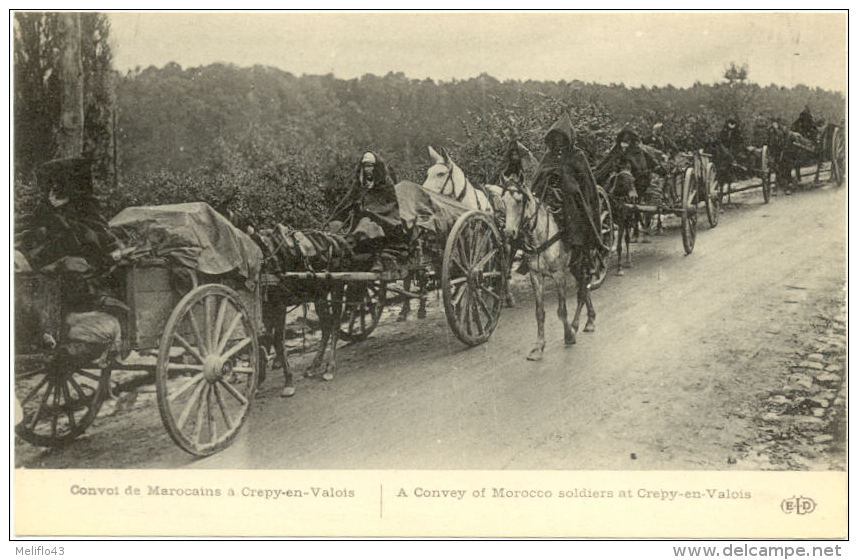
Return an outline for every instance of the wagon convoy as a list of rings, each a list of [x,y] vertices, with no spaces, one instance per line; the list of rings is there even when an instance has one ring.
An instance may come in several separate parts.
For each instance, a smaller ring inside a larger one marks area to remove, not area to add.
[[[408,182],[397,185],[403,219],[414,241],[404,262],[382,272],[345,270],[295,270],[263,273],[263,253],[253,240],[204,203],[128,208],[112,219],[110,225],[133,245],[119,254],[110,278],[106,278],[126,305],[121,356],[135,349],[141,358],[127,363],[101,354],[70,362],[62,351],[30,355],[23,351],[16,356],[15,395],[21,408],[15,432],[32,445],[61,446],[82,434],[93,422],[110,391],[112,371],[148,371],[156,386],[158,407],[164,425],[172,440],[188,454],[208,456],[230,445],[248,416],[255,390],[264,377],[267,360],[260,339],[264,330],[262,317],[265,292],[273,286],[314,284],[317,289],[299,289],[290,294],[292,303],[319,303],[319,294],[343,294],[350,304],[345,338],[356,341],[366,337],[378,321],[387,283],[403,280],[410,273],[432,265],[440,271],[447,319],[455,335],[468,346],[485,342],[496,328],[507,284],[503,243],[491,214],[470,210],[455,201]],[[67,310],[62,308],[63,276],[21,271],[16,274],[17,316],[42,308],[46,319],[39,326],[64,350],[68,345]]]
[[[256,390],[266,376],[268,346],[284,333],[271,325],[282,322],[287,307],[313,304],[321,322],[332,326],[323,336],[335,354],[337,340],[364,341],[378,324],[384,307],[393,299],[425,298],[425,281],[415,293],[409,288],[411,279],[433,277],[440,288],[448,326],[461,342],[472,347],[487,342],[496,328],[507,296],[508,276],[514,255],[502,197],[511,196],[507,187],[473,187],[448,155],[429,150],[435,161],[423,186],[405,181],[395,186],[404,247],[382,267],[370,267],[354,233],[300,231],[281,226],[262,235],[242,232],[204,202],[124,209],[110,221],[110,229],[124,241],[124,248],[113,252],[110,269],[88,279],[109,287],[121,332],[111,333],[111,318],[103,314],[73,313],[64,303],[75,267],[47,272],[15,268],[16,326],[16,434],[34,446],[61,446],[81,435],[94,422],[104,401],[124,388],[110,379],[113,371],[146,371],[145,382],[155,384],[158,409],[165,429],[178,447],[195,456],[211,455],[230,445],[247,420]],[[644,200],[627,200],[614,195],[619,173],[608,157],[596,166],[601,244],[609,248],[615,246],[618,214],[657,218],[672,214],[680,218],[683,249],[689,255],[695,246],[698,208],[703,203],[710,226],[716,227],[723,195],[761,186],[767,203],[771,185],[768,147],[763,145],[737,166],[761,178],[761,184],[734,190],[704,151],[669,156],[645,146],[661,165],[663,188]],[[789,154],[800,151],[817,159],[816,180],[825,161],[831,181],[842,185],[845,173],[845,144],[841,127],[828,126],[815,144],[797,134],[790,134]],[[122,342],[118,348],[76,352],[69,333],[83,329],[96,338],[109,334]],[[608,269],[608,252],[596,249],[588,291],[603,283]],[[36,330],[26,327],[27,320],[39,326]],[[279,355],[287,372],[286,356]]]
[[[792,180],[791,173],[795,169],[795,182],[800,184],[803,177],[814,176],[813,185],[820,185],[820,176],[826,166],[828,174],[827,180],[838,186],[842,186],[845,176],[846,155],[844,132],[842,127],[830,123],[821,127],[815,134],[816,138],[812,140],[798,132],[789,130],[780,130],[775,138],[769,137],[780,145],[776,150],[767,144],[760,147],[748,146],[743,156],[732,162],[715,167],[715,184],[716,204],[719,208],[726,197],[728,203],[732,194],[760,188],[765,204],[770,201],[774,179],[778,183],[785,187]],[[732,184],[732,177],[736,172],[760,180],[751,184],[736,188]],[[809,173],[802,173],[803,162],[813,162],[815,169]],[[712,156],[708,153],[704,153],[708,157]]]

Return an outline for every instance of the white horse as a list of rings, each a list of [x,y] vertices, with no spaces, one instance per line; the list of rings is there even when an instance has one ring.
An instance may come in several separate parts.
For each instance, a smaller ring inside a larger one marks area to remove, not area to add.
[[[472,185],[467,178],[461,168],[453,162],[448,153],[442,147],[440,155],[432,146],[428,146],[428,151],[433,162],[427,171],[427,176],[422,186],[427,189],[455,199],[468,208],[492,213],[493,210],[485,193]]]
[[[469,181],[462,170],[452,160],[445,149],[441,147],[441,153],[437,152],[433,147],[429,145],[428,150],[432,163],[427,171],[427,176],[422,187],[432,191],[453,198],[469,208],[490,213],[494,212],[485,192],[473,186]],[[417,318],[426,318],[426,309],[425,285],[418,280],[419,304]],[[410,301],[406,299],[398,318],[399,321],[405,321],[410,313]],[[404,289],[410,292],[412,279],[410,276],[404,280]],[[486,189],[500,194],[500,187],[485,184]]]
[[[542,360],[545,344],[544,278],[551,277],[557,289],[558,301],[557,314],[563,325],[565,346],[575,345],[582,307],[587,306],[587,319],[584,332],[594,332],[596,313],[590,296],[589,271],[587,264],[587,249],[578,247],[570,248],[561,240],[561,232],[554,218],[546,205],[535,198],[530,189],[533,174],[523,172],[525,167],[535,168],[536,159],[530,151],[517,141],[514,146],[517,150],[522,173],[502,173],[502,189],[505,212],[504,236],[513,240],[513,246],[521,244],[535,298],[537,329],[537,340],[527,357],[528,361]],[[569,322],[566,302],[567,286],[567,272],[571,269],[577,285],[577,306],[573,321]]]

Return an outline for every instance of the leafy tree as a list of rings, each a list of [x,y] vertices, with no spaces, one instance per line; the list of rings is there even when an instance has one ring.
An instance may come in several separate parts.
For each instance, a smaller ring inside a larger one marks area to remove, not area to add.
[[[724,77],[730,85],[741,84],[745,82],[749,75],[747,62],[741,65],[737,65],[735,62],[731,62],[728,68],[725,70]]]
[[[40,163],[58,156],[60,147],[57,142],[62,96],[62,85],[60,79],[60,59],[63,47],[60,14],[47,12],[15,12],[13,26],[13,67],[14,163],[17,176],[29,176]],[[106,15],[97,13],[78,13],[80,24],[80,54],[83,76],[83,155],[94,158],[96,180],[110,182],[112,177],[112,111],[114,107],[112,57],[109,41],[109,21]]]

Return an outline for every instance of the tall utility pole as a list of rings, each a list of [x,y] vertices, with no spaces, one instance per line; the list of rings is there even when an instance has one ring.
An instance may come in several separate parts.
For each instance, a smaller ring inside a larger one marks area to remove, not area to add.
[[[83,151],[83,97],[83,73],[80,47],[81,39],[80,13],[63,12],[59,14],[61,44],[60,67],[59,71],[61,83],[61,106],[60,119],[57,135],[57,143],[58,157],[80,157]]]

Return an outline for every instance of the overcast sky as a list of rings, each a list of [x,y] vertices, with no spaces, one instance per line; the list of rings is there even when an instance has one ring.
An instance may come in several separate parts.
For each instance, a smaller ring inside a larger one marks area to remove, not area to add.
[[[112,13],[111,17],[116,69],[122,70],[176,62],[185,67],[225,62],[241,66],[270,65],[298,75],[331,73],[342,78],[401,71],[409,77],[442,80],[473,77],[485,72],[499,79],[577,79],[588,82],[687,86],[698,80],[707,84],[719,80],[730,61],[749,64],[751,82],[791,86],[798,83],[846,92],[846,14],[698,13],[670,14],[624,13],[504,13],[498,14],[382,13],[289,13]]]

